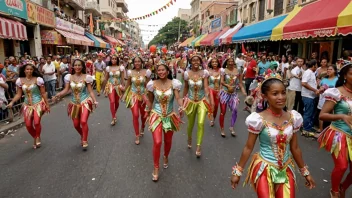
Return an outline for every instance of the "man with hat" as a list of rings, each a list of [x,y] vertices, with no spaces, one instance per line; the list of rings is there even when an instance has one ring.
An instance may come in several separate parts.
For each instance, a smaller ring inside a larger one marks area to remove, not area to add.
[[[103,76],[104,78],[104,72],[106,67],[106,63],[103,60],[103,59],[105,55],[101,52],[98,55],[98,60],[95,62],[94,63],[95,72],[96,86],[97,96],[100,96],[102,81]]]

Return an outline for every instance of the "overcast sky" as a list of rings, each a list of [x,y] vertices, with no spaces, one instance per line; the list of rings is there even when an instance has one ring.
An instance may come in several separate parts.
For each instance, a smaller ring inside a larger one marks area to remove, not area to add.
[[[159,29],[168,22],[174,17],[177,16],[178,10],[180,8],[191,8],[190,4],[191,0],[176,0],[176,2],[165,10],[155,15],[144,20],[139,20],[137,21],[140,25],[141,30],[156,30],[153,32],[148,32],[142,31],[143,39],[146,45],[157,33],[158,28]],[[171,0],[124,0],[128,5],[129,12],[126,14],[131,18],[143,16],[157,10],[167,4]],[[159,25],[156,27],[151,27],[147,25]]]

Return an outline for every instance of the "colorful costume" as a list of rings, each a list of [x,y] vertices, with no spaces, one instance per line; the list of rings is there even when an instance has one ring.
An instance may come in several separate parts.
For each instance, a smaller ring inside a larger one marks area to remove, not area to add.
[[[81,80],[80,82],[73,81],[71,77],[71,74],[69,74],[65,76],[65,83],[69,83],[72,91],[72,96],[71,101],[68,105],[68,115],[72,118],[74,126],[77,131],[81,136],[81,140],[85,142],[87,142],[88,136],[88,125],[87,123],[90,112],[92,112],[93,105],[93,101],[88,92],[86,84],[92,84],[93,80],[92,76],[88,75],[87,74],[85,80]]]
[[[28,131],[33,138],[39,138],[41,133],[41,119],[42,115],[46,112],[46,105],[44,99],[43,99],[40,91],[40,87],[44,85],[44,81],[41,77],[37,77],[36,82],[37,83],[29,84],[23,83],[19,77],[16,81],[16,85],[20,88],[21,88],[23,92],[25,97],[24,102],[22,108],[22,113],[24,116],[25,124]]]
[[[221,78],[220,73],[215,73],[209,76],[209,87],[210,95],[214,98],[214,102],[213,117],[215,121],[215,119],[217,114],[219,103],[219,96],[220,84]],[[222,69],[218,70],[221,71]]]
[[[294,198],[295,196],[295,184],[294,165],[290,150],[290,142],[293,135],[301,128],[303,121],[302,115],[292,109],[289,121],[287,121],[281,126],[268,122],[258,113],[254,112],[247,117],[246,122],[249,132],[259,135],[260,148],[259,153],[254,154],[252,161],[248,169],[248,174],[245,183],[250,183],[255,189],[258,197],[283,198],[289,197]]]
[[[189,87],[189,91],[187,97],[184,102],[184,108],[188,118],[188,125],[187,129],[188,135],[188,139],[191,139],[196,115],[198,114],[198,123],[197,121],[198,126],[197,141],[197,145],[200,146],[201,145],[204,133],[204,122],[207,112],[212,113],[210,105],[205,96],[204,83],[204,78],[208,78],[209,74],[207,70],[203,70],[202,76],[193,76],[191,79],[189,76],[188,71],[185,71],[184,76],[184,80],[188,82]]]
[[[232,115],[231,122],[230,126],[233,127],[237,119],[237,107],[239,103],[239,99],[237,93],[235,92],[239,87],[239,81],[240,71],[237,75],[229,74],[229,73],[227,69],[222,69],[221,71],[221,75],[222,75],[224,79],[224,83],[233,87],[234,87],[234,92],[232,93],[229,92],[227,87],[223,86],[223,88],[220,92],[220,108],[221,112],[220,117],[220,126],[222,130],[224,127],[224,119],[226,112],[226,110],[227,104],[232,112]]]
[[[164,139],[164,156],[167,158],[171,149],[173,132],[178,131],[181,120],[178,116],[173,110],[174,100],[174,89],[179,91],[182,86],[181,81],[174,79],[171,86],[167,89],[162,90],[154,85],[153,81],[150,81],[147,85],[147,90],[153,93],[154,97],[154,103],[148,120],[149,124],[149,128],[153,134],[153,139],[154,143],[153,147],[154,167],[159,169],[160,150],[162,142],[162,133],[165,132]]]
[[[320,147],[325,149],[332,154],[335,166],[333,170],[331,175],[332,191],[339,192],[340,183],[347,169],[349,164],[352,165],[352,131],[350,127],[342,120],[338,120],[336,121],[332,121],[330,126],[325,129],[320,135],[318,142],[320,143]],[[325,91],[323,95],[326,100],[332,101],[337,104],[335,104],[333,111],[334,114],[340,114],[351,115],[352,111],[352,99],[342,95],[340,91],[336,88],[330,88]],[[349,173],[345,180],[342,184],[342,188],[346,190],[352,183],[352,173]]]
[[[119,100],[122,95],[122,89],[121,91],[122,85],[122,83],[124,79],[121,79],[121,73],[124,72],[124,68],[123,66],[119,66],[115,67],[118,69],[114,70],[110,69],[113,67],[108,66],[106,69],[107,74],[108,72],[109,77],[108,81],[106,85],[104,93],[108,95],[110,103],[110,109],[112,116],[112,118],[116,118],[116,112],[119,106]]]
[[[133,117],[133,124],[136,136],[140,136],[139,123],[139,113],[141,114],[142,126],[142,131],[145,127],[145,120],[146,122],[145,113],[145,109],[146,105],[145,100],[147,100],[146,95],[146,91],[145,87],[146,87],[147,80],[151,75],[151,71],[147,69],[145,75],[136,74],[132,74],[132,73],[131,69],[127,71],[127,75],[131,80],[131,86],[127,88],[124,98],[125,98],[126,106],[127,108],[131,108],[132,113]]]

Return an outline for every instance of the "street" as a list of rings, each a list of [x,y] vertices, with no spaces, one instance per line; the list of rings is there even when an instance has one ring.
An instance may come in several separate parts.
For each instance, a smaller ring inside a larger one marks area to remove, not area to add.
[[[116,126],[110,126],[111,117],[109,109],[109,99],[98,96],[99,106],[91,116],[89,120],[89,148],[87,152],[83,152],[80,146],[78,133],[74,130],[71,120],[67,117],[66,108],[69,98],[65,99],[51,109],[51,114],[44,116],[42,122],[42,148],[32,150],[32,140],[25,128],[21,128],[13,136],[8,136],[0,140],[0,197],[4,198],[35,197],[58,197],[62,198],[71,197],[174,197],[256,197],[252,188],[248,186],[242,187],[245,176],[242,177],[238,189],[232,190],[230,184],[231,167],[238,161],[247,138],[247,131],[244,122],[248,113],[242,111],[244,102],[239,109],[239,116],[235,128],[238,134],[236,138],[231,137],[227,130],[227,138],[220,137],[218,119],[213,129],[206,124],[201,158],[197,159],[195,155],[195,140],[191,150],[187,149],[186,124],[181,127],[181,131],[174,135],[173,144],[170,156],[168,169],[161,169],[158,183],[152,182],[152,172],[153,168],[152,155],[152,135],[146,130],[139,146],[134,145],[134,134],[132,124],[131,112],[121,102],[118,111],[118,121]],[[305,180],[296,171],[297,183],[296,197],[314,197],[325,198],[329,197],[330,181],[330,174],[333,166],[331,157],[325,150],[318,150],[318,145],[316,141],[299,136],[300,144],[304,158],[317,184],[317,188],[310,191],[304,187]],[[226,130],[229,125],[230,114],[228,111],[225,123]],[[192,140],[196,139],[196,130],[194,129]],[[258,143],[254,151],[258,151]],[[187,121],[186,116],[182,120]]]

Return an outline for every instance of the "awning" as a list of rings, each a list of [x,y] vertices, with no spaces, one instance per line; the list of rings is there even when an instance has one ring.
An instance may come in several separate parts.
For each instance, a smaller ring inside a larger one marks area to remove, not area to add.
[[[94,42],[85,36],[83,35],[78,34],[65,31],[57,29],[55,30],[58,32],[66,38],[66,42],[71,44],[80,45],[90,46],[94,46]]]
[[[203,46],[209,46],[213,45],[214,38],[215,38],[222,32],[220,31],[215,31],[217,32],[213,32],[207,35],[204,39],[200,41],[200,45]]]
[[[292,11],[288,14],[286,18],[277,25],[272,31],[271,40],[275,41],[278,40],[282,40],[283,38],[283,33],[285,25],[293,19],[302,8],[302,7],[299,6],[297,4]]]
[[[115,47],[118,43],[118,42],[115,38],[108,36],[104,35],[104,37],[108,42],[109,44],[110,42],[111,47]]]
[[[96,47],[103,48],[107,48],[107,43],[100,38],[93,35],[87,32],[85,32],[85,35],[90,39],[94,41],[94,46]]]
[[[196,38],[193,36],[187,39],[178,46],[180,47],[186,47]]]
[[[243,24],[240,22],[237,24],[222,36],[218,39],[220,39],[220,43],[224,44],[228,44],[232,43],[232,37],[242,28]]]
[[[337,23],[338,33],[343,35],[345,36],[352,33],[352,0],[340,14],[339,14]]]
[[[191,46],[193,46],[194,47],[196,42],[204,35],[201,35],[197,37],[192,41],[191,42]]]
[[[118,39],[115,39],[119,42],[117,43],[121,45],[121,46],[125,46],[126,44],[122,41]]]
[[[276,17],[268,20],[262,21],[252,25],[246,26],[239,30],[232,38],[232,42],[236,43],[249,42],[254,42],[258,41],[269,40],[271,36],[273,28],[277,26],[281,21],[285,19],[287,15],[283,15],[283,16]]]
[[[200,46],[200,42],[209,34],[205,34],[203,35],[196,41],[194,46],[196,47]]]
[[[21,23],[13,20],[2,18],[0,16],[0,38],[6,39],[23,40],[28,40],[27,35],[26,26],[25,26]]]
[[[214,44],[215,46],[219,46],[220,44],[220,37],[226,33],[226,32],[230,30],[230,27],[225,27],[221,32],[214,40]]]
[[[337,34],[339,29],[338,30],[337,25],[340,14],[347,16],[345,19],[341,18],[341,22],[342,26],[341,31],[345,33],[349,31],[342,31],[346,29],[346,24],[347,27],[352,25],[351,18],[352,15],[351,8],[348,11],[348,6],[351,2],[351,0],[321,0],[312,3],[303,7],[283,28],[283,32],[282,39],[295,39],[313,37],[318,37],[333,36]],[[342,21],[349,21],[347,23]],[[347,24],[350,23],[350,25]]]

